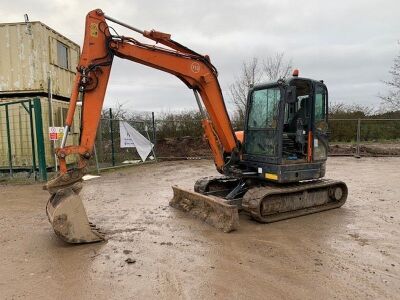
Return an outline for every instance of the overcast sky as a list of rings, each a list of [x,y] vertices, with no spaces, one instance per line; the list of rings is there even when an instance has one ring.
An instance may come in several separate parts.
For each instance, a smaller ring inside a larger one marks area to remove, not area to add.
[[[255,56],[262,59],[274,53],[283,51],[287,57],[292,59],[294,67],[299,68],[301,76],[324,80],[328,87],[331,101],[379,106],[378,93],[385,93],[386,88],[382,81],[390,78],[388,73],[393,59],[400,50],[397,42],[400,38],[399,0],[348,0],[324,1],[320,0],[298,1],[271,0],[257,1],[214,1],[170,0],[166,1],[134,0],[93,1],[63,0],[3,0],[0,12],[0,22],[22,22],[24,13],[28,13],[31,21],[41,21],[82,46],[85,16],[88,11],[99,7],[108,15],[142,29],[154,29],[172,34],[173,39],[203,54],[209,54],[213,63],[219,69],[219,78],[226,102],[230,102],[229,86],[240,71],[242,61]],[[113,67],[106,98],[106,106],[112,106],[118,101],[133,110],[146,111],[163,111],[196,108],[192,92],[174,76],[146,67],[116,58]],[[127,30],[114,26],[120,34],[129,35]]]

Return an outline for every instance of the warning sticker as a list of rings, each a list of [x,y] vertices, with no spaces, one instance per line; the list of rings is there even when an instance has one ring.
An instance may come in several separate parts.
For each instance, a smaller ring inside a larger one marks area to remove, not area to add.
[[[91,23],[90,26],[90,35],[93,37],[97,38],[98,36],[98,24],[96,23]]]
[[[51,141],[62,139],[64,135],[64,128],[62,127],[49,127],[49,140],[53,140]]]
[[[318,148],[318,139],[314,139],[314,148]]]

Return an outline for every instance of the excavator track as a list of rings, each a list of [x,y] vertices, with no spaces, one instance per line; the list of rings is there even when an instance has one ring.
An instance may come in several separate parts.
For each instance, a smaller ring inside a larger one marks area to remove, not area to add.
[[[242,202],[242,209],[251,215],[252,218],[263,223],[268,223],[301,216],[341,207],[345,202],[347,198],[348,192],[345,182],[333,180],[325,179],[316,181],[302,182],[283,186],[275,185],[268,185],[250,188],[243,197]]]

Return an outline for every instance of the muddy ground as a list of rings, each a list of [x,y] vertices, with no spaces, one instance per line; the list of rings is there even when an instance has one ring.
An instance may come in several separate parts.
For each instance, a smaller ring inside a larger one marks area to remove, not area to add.
[[[271,299],[275,298],[298,299],[324,298],[353,299],[398,299],[400,289],[400,158],[365,158],[335,157],[328,160],[328,177],[347,181],[350,193],[347,203],[339,209],[266,225],[257,223],[242,215],[240,230],[229,234],[222,233],[169,207],[168,201],[172,194],[171,185],[176,184],[190,189],[196,178],[217,173],[209,160],[170,162],[138,166],[103,174],[101,178],[88,181],[82,193],[90,218],[107,233],[109,242],[77,246],[66,245],[54,235],[45,215],[46,193],[40,185],[0,186],[0,299],[30,298],[35,299],[146,299],[153,298],[176,299]]]

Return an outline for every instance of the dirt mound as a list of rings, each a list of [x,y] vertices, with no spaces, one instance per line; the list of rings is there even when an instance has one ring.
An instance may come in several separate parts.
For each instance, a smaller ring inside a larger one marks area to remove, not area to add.
[[[155,149],[155,151],[158,157],[211,157],[211,152],[207,142],[203,138],[199,138],[187,136],[183,137],[175,138],[165,138],[161,140],[158,140]]]

